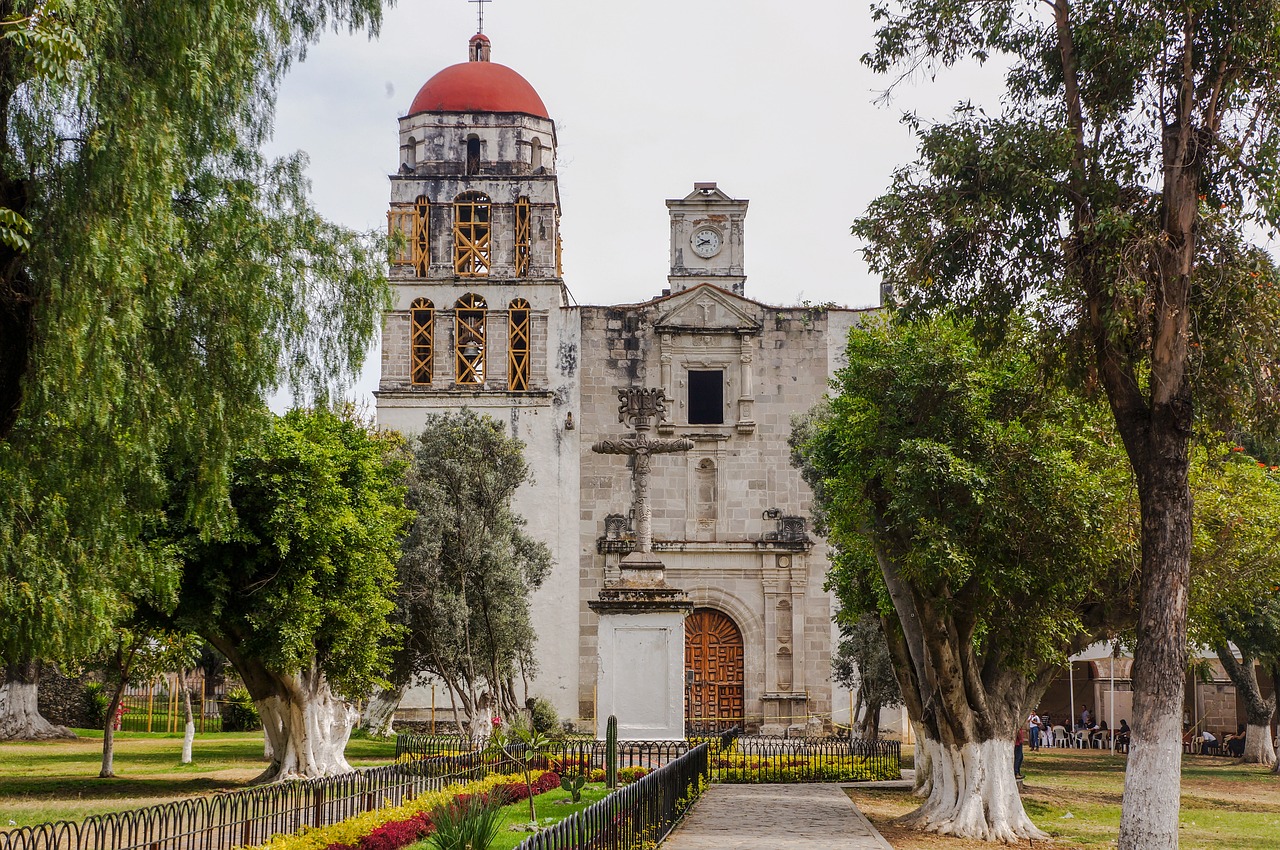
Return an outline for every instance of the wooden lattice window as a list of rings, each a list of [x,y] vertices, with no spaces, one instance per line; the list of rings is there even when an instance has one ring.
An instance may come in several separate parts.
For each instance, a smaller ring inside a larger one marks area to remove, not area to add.
[[[487,304],[481,296],[469,292],[455,303],[455,347],[456,383],[460,385],[479,385],[485,382],[485,327],[487,311]]]
[[[414,205],[413,218],[413,227],[410,247],[416,276],[420,278],[427,278],[430,261],[429,229],[430,205],[426,196],[422,195],[417,198]]]
[[[413,262],[414,208],[408,205],[400,204],[394,204],[388,212],[388,233],[394,252],[392,259],[392,265],[409,265]]]
[[[531,209],[529,198],[521,195],[517,200],[515,206],[515,232],[514,237],[515,259],[515,272],[518,277],[526,277],[529,273],[531,249],[530,227],[531,219]]]
[[[461,276],[488,276],[490,265],[490,238],[491,204],[488,196],[480,192],[465,192],[456,198],[454,204],[454,263],[455,273]]]
[[[428,385],[432,383],[434,336],[434,309],[431,301],[424,298],[418,298],[411,304],[411,382],[415,385]]]
[[[508,351],[508,389],[515,391],[525,391],[529,389],[530,364],[530,305],[525,299],[514,299],[508,307],[509,328]]]

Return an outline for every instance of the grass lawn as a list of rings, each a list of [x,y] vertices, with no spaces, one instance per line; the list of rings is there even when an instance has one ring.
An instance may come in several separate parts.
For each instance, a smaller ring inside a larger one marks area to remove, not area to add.
[[[1025,756],[1023,802],[1034,823],[1054,837],[1051,843],[1036,842],[1036,847],[1069,848],[1114,848],[1119,824],[1125,756],[1094,750],[1045,749]],[[1183,756],[1180,846],[1184,850],[1211,848],[1215,850],[1280,850],[1280,779],[1263,768],[1240,765],[1228,759],[1203,756]],[[908,792],[863,790],[854,786],[848,793],[897,850],[966,850],[991,847],[985,843],[928,835],[894,826],[891,820],[914,809],[920,801]]]
[[[98,779],[101,763],[102,731],[76,730],[79,740],[32,743],[0,743],[0,830],[13,822],[21,826],[62,819],[77,820],[92,814],[149,806],[186,796],[242,787],[264,769],[262,732],[197,734],[193,748],[193,764],[180,765],[181,736],[156,733],[117,732],[115,738],[115,779]],[[394,741],[352,739],[345,754],[354,767],[391,763],[394,759]]]
[[[582,801],[574,804],[569,793],[559,789],[547,792],[535,798],[535,802],[539,825],[544,828],[553,825],[603,799],[609,793],[603,783],[589,783],[582,789]],[[511,850],[530,837],[532,833],[518,828],[529,822],[528,800],[502,807],[502,824],[489,850]],[[409,850],[432,850],[433,846],[429,838],[410,847]]]

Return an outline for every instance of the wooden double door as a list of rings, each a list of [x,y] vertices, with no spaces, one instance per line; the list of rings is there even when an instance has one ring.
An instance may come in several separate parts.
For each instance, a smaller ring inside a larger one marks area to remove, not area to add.
[[[744,723],[744,651],[741,631],[730,617],[714,609],[698,608],[685,620],[686,724],[690,733],[706,733],[722,731]]]

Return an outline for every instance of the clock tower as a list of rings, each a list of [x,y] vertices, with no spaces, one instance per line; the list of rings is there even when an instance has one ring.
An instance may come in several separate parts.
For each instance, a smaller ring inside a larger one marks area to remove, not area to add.
[[[743,265],[743,225],[749,201],[733,199],[718,188],[714,182],[694,183],[694,191],[682,199],[667,199],[671,223],[670,271],[668,279],[670,293],[681,292],[703,283],[709,283],[739,295],[744,295],[745,275]]]

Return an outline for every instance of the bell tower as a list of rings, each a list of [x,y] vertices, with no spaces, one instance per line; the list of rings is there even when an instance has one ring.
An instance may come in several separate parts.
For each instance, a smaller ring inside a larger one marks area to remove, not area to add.
[[[743,227],[749,201],[733,199],[717,187],[715,182],[697,182],[692,193],[683,198],[666,200],[671,222],[670,271],[668,279],[670,294],[684,291],[702,283],[709,283],[739,295],[744,295],[745,279],[743,253]]]
[[[548,315],[568,304],[561,276],[555,127],[539,95],[517,71],[491,61],[490,38],[477,32],[468,43],[468,61],[440,70],[418,92],[406,116],[400,119],[398,169],[392,176],[389,229],[395,248],[389,276],[396,291],[397,310],[386,319],[381,392],[418,395],[537,392],[548,387],[546,346]]]
[[[531,616],[538,625],[540,662],[533,693],[549,698],[563,715],[574,716],[578,708],[579,662],[577,655],[579,491],[580,354],[581,328],[561,276],[556,127],[539,95],[521,74],[494,61],[490,38],[479,31],[467,41],[466,61],[441,69],[422,86],[399,123],[387,216],[393,252],[389,272],[394,302],[384,315],[380,382],[376,395],[378,424],[411,435],[422,430],[431,415],[470,409],[501,423],[507,433],[523,442],[525,459],[538,474],[516,491],[513,507],[526,518],[528,534],[546,544],[557,556],[543,587],[531,596]]]

